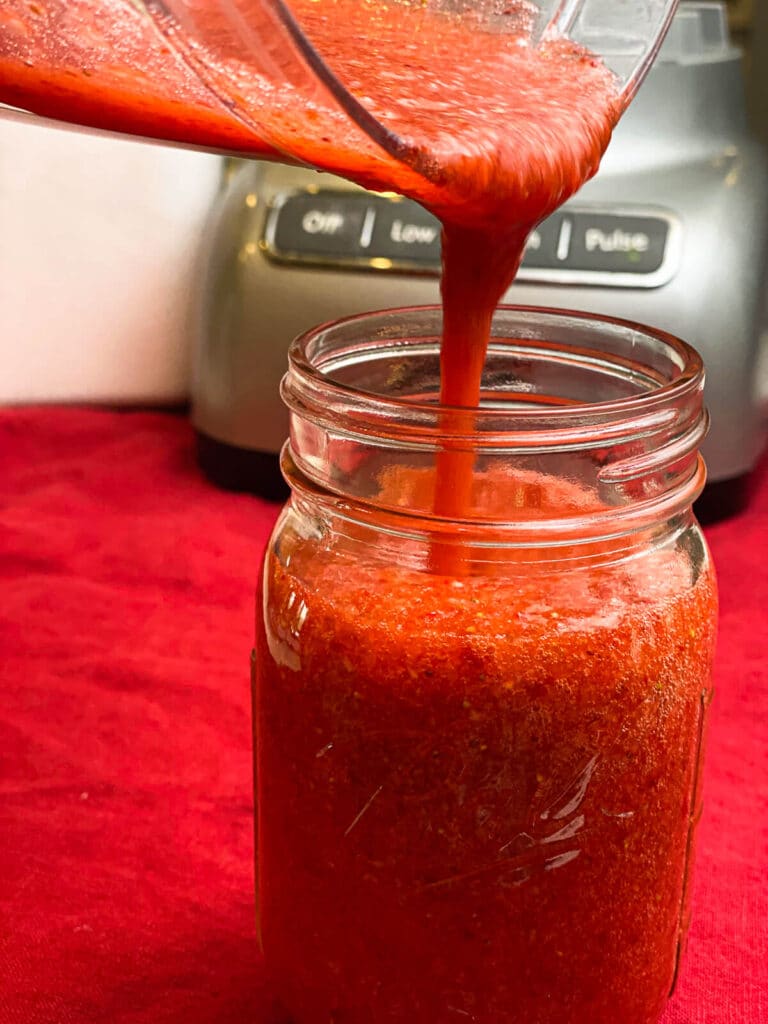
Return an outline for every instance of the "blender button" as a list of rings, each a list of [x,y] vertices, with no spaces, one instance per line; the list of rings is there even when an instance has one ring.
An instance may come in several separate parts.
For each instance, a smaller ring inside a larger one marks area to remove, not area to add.
[[[382,200],[377,208],[368,254],[372,257],[391,259],[395,268],[399,264],[424,266],[425,269],[439,268],[441,252],[441,229],[439,221],[415,202],[408,200]]]
[[[669,232],[669,222],[660,216],[648,216],[617,214],[590,214],[586,212],[574,215],[574,227],[570,256],[566,266],[572,270],[643,275],[655,273],[663,265]]]
[[[368,198],[364,194],[337,192],[321,193],[298,193],[287,197],[272,209],[267,220],[265,235],[268,251],[283,258],[294,256],[298,259],[316,257],[342,258],[361,255],[360,245],[369,206]]]
[[[524,255],[522,266],[526,269],[550,269],[559,265],[559,255],[558,250],[562,233],[564,218],[562,214],[558,213],[547,219],[536,227],[529,236]]]

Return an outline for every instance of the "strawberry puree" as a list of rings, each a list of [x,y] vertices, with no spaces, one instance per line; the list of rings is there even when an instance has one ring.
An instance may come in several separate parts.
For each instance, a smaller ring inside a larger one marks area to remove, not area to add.
[[[673,986],[687,923],[687,883],[700,800],[698,782],[714,633],[716,590],[706,559],[693,579],[687,555],[671,546],[611,565],[583,565],[564,570],[507,561],[459,579],[392,565],[399,560],[342,540],[304,538],[285,528],[265,566],[266,625],[259,625],[255,703],[259,806],[259,894],[262,943],[296,1024],[452,1023],[504,1024],[649,1024],[657,1018]],[[574,485],[541,481],[494,483],[499,503],[537,492],[536,515],[585,508],[583,495]]]

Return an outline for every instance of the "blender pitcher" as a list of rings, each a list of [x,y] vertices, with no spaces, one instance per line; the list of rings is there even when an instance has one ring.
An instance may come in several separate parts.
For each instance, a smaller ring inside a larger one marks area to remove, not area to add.
[[[395,160],[422,179],[436,176],[435,161],[423,139],[410,137],[398,110],[398,86],[409,73],[410,57],[417,52],[421,108],[447,136],[461,138],[461,124],[488,116],[484,106],[472,105],[431,72],[430,46],[452,46],[452,32],[472,33],[501,80],[505,74],[503,50],[510,45],[533,49],[552,39],[567,39],[582,45],[615,73],[621,104],[628,103],[657,51],[676,7],[676,0],[542,0],[536,4],[525,0],[413,0],[365,4],[344,0],[110,0],[6,0],[0,11],[0,100],[8,117],[24,111],[72,124],[237,154],[313,164],[375,186],[387,180],[381,166]],[[366,95],[355,79],[360,68],[376,68],[376,95]],[[426,52],[419,49],[426,21],[430,29]],[[396,49],[391,47],[393,25],[398,28]],[[311,146],[307,145],[306,125],[312,123]],[[337,39],[346,43],[340,55]],[[450,121],[458,111],[460,125]],[[410,190],[419,196],[417,180]]]

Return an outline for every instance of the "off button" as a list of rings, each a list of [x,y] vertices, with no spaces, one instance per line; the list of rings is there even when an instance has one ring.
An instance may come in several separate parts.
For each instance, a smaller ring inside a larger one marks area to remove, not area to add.
[[[278,256],[327,257],[354,257],[362,255],[360,248],[360,239],[367,213],[371,205],[370,200],[363,193],[310,193],[289,195],[278,209],[273,210],[268,232],[271,247]]]

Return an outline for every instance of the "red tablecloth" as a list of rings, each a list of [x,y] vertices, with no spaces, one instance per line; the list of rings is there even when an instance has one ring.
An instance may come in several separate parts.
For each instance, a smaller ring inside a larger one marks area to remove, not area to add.
[[[274,1024],[254,936],[252,886],[252,815],[248,669],[253,613],[253,584],[276,508],[252,498],[221,493],[202,480],[192,460],[190,426],[173,415],[67,409],[0,411],[0,1024],[67,1024],[131,1022],[193,1024]],[[749,511],[708,531],[721,578],[721,633],[690,946],[678,992],[663,1024],[766,1024],[768,1010],[768,466],[764,464]]]

